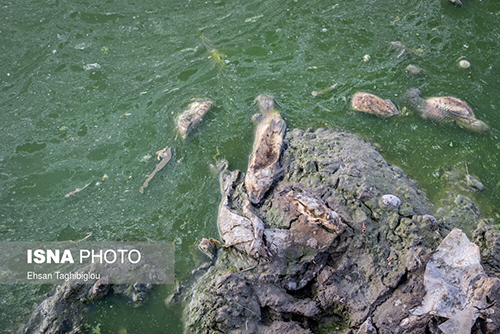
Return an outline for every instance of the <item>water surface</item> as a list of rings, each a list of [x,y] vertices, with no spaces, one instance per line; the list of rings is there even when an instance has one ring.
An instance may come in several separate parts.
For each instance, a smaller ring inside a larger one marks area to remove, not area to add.
[[[461,9],[441,0],[412,1],[408,0],[262,1],[82,1],[52,0],[3,2],[0,11],[0,241],[57,241],[81,239],[91,232],[93,241],[171,240],[176,242],[176,277],[187,283],[200,258],[195,245],[203,237],[218,237],[216,223],[219,198],[218,179],[211,174],[209,164],[226,157],[231,167],[245,170],[253,139],[252,115],[256,110],[253,100],[259,93],[273,94],[289,128],[327,127],[353,132],[376,144],[386,159],[399,166],[425,190],[429,198],[437,204],[446,184],[441,175],[448,169],[468,170],[485,184],[484,192],[472,195],[486,217],[500,219],[498,204],[500,200],[500,61],[498,56],[500,4],[497,0],[467,0]],[[452,95],[464,99],[493,130],[484,134],[471,133],[462,129],[421,119],[413,112],[389,120],[349,110],[350,97],[357,91],[367,91],[392,100],[403,109],[405,91],[418,86],[426,96]],[[136,308],[117,296],[100,303],[90,316],[89,331],[98,328],[104,333],[116,333],[123,327],[130,333],[181,333],[180,308],[165,309],[163,301],[172,287],[161,286],[144,307]],[[0,330],[13,330],[29,316],[33,303],[42,299],[51,286],[0,286]],[[174,135],[174,118],[193,98],[208,97],[216,102],[199,127],[184,142]],[[173,146],[173,160],[153,179],[143,195],[137,191],[156,164],[154,152],[167,146]],[[411,49],[422,49],[423,55],[389,49],[390,41],[399,41]],[[416,78],[403,71],[409,63],[425,68],[425,74]],[[220,51],[224,64],[218,63],[202,42]],[[461,70],[456,62],[466,58],[473,66]],[[310,93],[337,85],[325,95],[315,97]],[[69,198],[64,195],[88,184],[87,188]],[[105,173],[110,179],[100,181]]]

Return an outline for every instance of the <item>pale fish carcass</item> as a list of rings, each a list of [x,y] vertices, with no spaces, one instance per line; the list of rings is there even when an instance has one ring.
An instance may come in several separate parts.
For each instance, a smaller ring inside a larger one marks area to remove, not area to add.
[[[234,191],[239,175],[239,170],[230,172],[225,169],[220,174],[221,193],[223,197],[219,206],[218,221],[218,227],[221,238],[224,243],[223,247],[228,247],[233,246],[240,251],[258,259],[267,259],[269,254],[263,240],[264,226],[263,221],[251,211],[251,205],[247,198],[243,202],[242,209],[244,216],[237,214],[231,206],[231,197]]]
[[[176,129],[184,140],[190,131],[199,123],[211,107],[213,103],[211,100],[206,99],[192,102],[186,110],[176,117]]]
[[[260,95],[255,99],[259,106],[261,117],[257,127],[252,153],[249,160],[249,164],[245,179],[245,186],[250,202],[257,204],[261,201],[265,194],[270,188],[275,179],[279,174],[280,170],[279,165],[279,161],[283,145],[283,139],[286,128],[286,124],[279,112],[274,109],[274,101],[272,96]]]
[[[282,193],[284,200],[289,203],[297,213],[304,216],[309,223],[320,224],[328,230],[335,233],[340,234],[345,231],[346,226],[342,221],[341,215],[327,207],[322,201],[300,188],[295,188]]]
[[[425,99],[421,97],[421,92],[417,89],[413,88],[408,91],[407,96],[408,103],[414,108],[419,111],[422,117],[450,123],[454,123],[464,128],[472,131],[481,132],[487,131],[490,129],[488,125],[482,121],[477,119],[474,113],[467,103],[455,97],[449,96],[433,97]]]

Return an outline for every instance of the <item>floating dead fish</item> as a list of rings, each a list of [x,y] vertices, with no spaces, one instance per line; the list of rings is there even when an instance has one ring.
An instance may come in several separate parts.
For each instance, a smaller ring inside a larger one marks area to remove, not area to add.
[[[337,84],[333,84],[335,85],[330,86],[319,91],[312,91],[311,94],[313,97],[317,97],[325,95],[332,91],[335,87],[336,89]]]
[[[286,128],[286,123],[281,117],[278,111],[274,110],[274,101],[272,96],[260,95],[256,99],[262,116],[257,127],[253,150],[249,160],[249,165],[245,180],[245,185],[250,201],[255,204],[259,203],[272,184],[279,173],[278,163],[283,146],[283,139]]]
[[[87,183],[86,185],[81,188],[78,188],[73,191],[70,192],[65,195],[66,198],[70,197],[70,196],[75,194],[87,188],[91,183]]]
[[[421,97],[421,91],[412,87],[407,94],[407,100],[412,107],[418,110],[423,118],[429,118],[450,123],[455,123],[464,128],[473,131],[482,132],[487,131],[490,129],[488,125],[482,121],[478,120],[472,110],[467,104],[467,103],[457,98],[450,96],[433,97],[425,99]]]
[[[155,174],[165,167],[165,166],[170,160],[172,156],[170,147],[167,147],[157,152],[156,153],[159,161],[160,160],[161,160],[156,166],[155,170],[152,172],[144,183],[139,189],[140,193],[143,193],[144,189],[148,186],[149,181],[155,176]]]
[[[212,106],[213,102],[209,100],[203,100],[199,101],[195,101],[190,104],[188,109],[181,113],[176,119],[176,129],[179,133],[184,140],[190,131],[202,120],[203,116],[207,113],[211,106]]]
[[[415,76],[420,75],[424,70],[421,68],[417,66],[409,64],[405,69],[405,71]]]
[[[375,114],[380,116],[389,117],[400,113],[396,106],[388,99],[385,100],[375,95],[363,92],[357,92],[352,99],[352,109],[359,111]]]
[[[84,69],[87,71],[98,69],[102,68],[101,67],[98,63],[91,63],[93,64],[88,64],[84,65]]]
[[[288,191],[284,195],[285,201],[289,202],[298,213],[304,215],[308,222],[322,225],[329,230],[340,234],[346,229],[346,225],[342,221],[340,215],[326,206],[323,202],[317,199],[300,189],[296,189]]]

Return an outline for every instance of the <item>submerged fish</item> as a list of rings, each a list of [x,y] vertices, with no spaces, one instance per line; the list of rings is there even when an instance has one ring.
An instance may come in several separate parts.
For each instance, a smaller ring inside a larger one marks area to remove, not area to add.
[[[142,186],[141,186],[139,190],[142,194],[144,190],[148,185],[149,181],[155,176],[155,174],[165,167],[165,166],[170,160],[172,156],[170,147],[165,147],[165,148],[157,152],[156,153],[159,161],[160,160],[161,160],[157,165],[155,169],[149,176]]]
[[[190,131],[201,121],[203,117],[209,110],[213,103],[211,100],[206,99],[204,100],[192,102],[186,110],[176,117],[176,129],[184,140]]]
[[[78,188],[73,191],[70,192],[65,195],[66,198],[70,197],[70,196],[75,194],[87,188],[90,184],[91,183],[87,183],[86,185],[81,188]]]
[[[213,59],[217,63],[222,66],[226,66],[226,62],[223,58],[227,57],[226,56],[220,52],[214,47],[213,47],[205,36],[201,36],[202,43],[210,54],[209,58]]]
[[[283,146],[283,139],[286,128],[286,123],[281,117],[278,111],[274,110],[274,101],[272,96],[260,95],[255,99],[259,105],[261,116],[260,122],[257,127],[253,150],[249,160],[249,164],[245,179],[245,186],[250,201],[254,204],[259,203],[265,194],[270,188],[273,182],[279,173],[278,163]]]
[[[388,43],[390,49],[397,50],[399,53],[397,57],[397,58],[401,57],[404,53],[407,53],[412,55],[421,57],[424,53],[424,51],[422,48],[418,48],[414,49],[413,48],[409,48],[405,45],[399,41],[393,41]]]

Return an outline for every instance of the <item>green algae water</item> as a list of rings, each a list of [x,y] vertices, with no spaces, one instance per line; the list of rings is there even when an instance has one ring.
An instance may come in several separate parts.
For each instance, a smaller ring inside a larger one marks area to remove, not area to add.
[[[91,233],[91,241],[176,241],[176,278],[186,284],[202,258],[195,246],[202,237],[217,237],[216,217],[220,198],[218,181],[208,166],[221,158],[228,159],[231,168],[245,170],[253,139],[252,115],[257,110],[252,100],[261,93],[273,94],[289,128],[330,127],[355,133],[376,144],[386,159],[402,168],[421,187],[436,206],[447,187],[442,172],[451,168],[477,176],[486,188],[483,192],[467,194],[479,205],[483,216],[500,222],[500,86],[500,3],[496,0],[465,0],[462,8],[443,0],[412,1],[408,0],[260,1],[251,0],[191,1],[71,1],[63,0],[27,1],[2,1],[0,12],[0,241],[51,241],[80,240]],[[388,120],[350,110],[350,97],[358,90],[389,98],[404,111],[406,90],[419,87],[425,96],[453,95],[469,103],[478,118],[490,125],[492,131],[480,134],[422,119],[409,110]],[[145,305],[135,309],[129,301],[115,297],[107,298],[92,309],[87,328],[89,333],[115,333],[124,328],[130,333],[182,333],[181,307],[167,308],[163,300],[174,289],[170,286],[157,286]],[[15,332],[28,318],[34,303],[40,302],[52,286],[23,286],[1,285],[0,290],[0,331]],[[194,98],[210,97],[215,105],[186,140],[176,139],[174,119]],[[173,148],[173,160],[151,180],[143,195],[138,192],[141,185],[156,166],[155,152],[169,145]],[[412,63],[426,71],[416,78],[403,70]],[[399,41],[408,48],[405,53],[390,48],[388,42]],[[468,70],[457,67],[462,58],[472,63]],[[311,92],[324,90],[324,94],[315,96]]]

